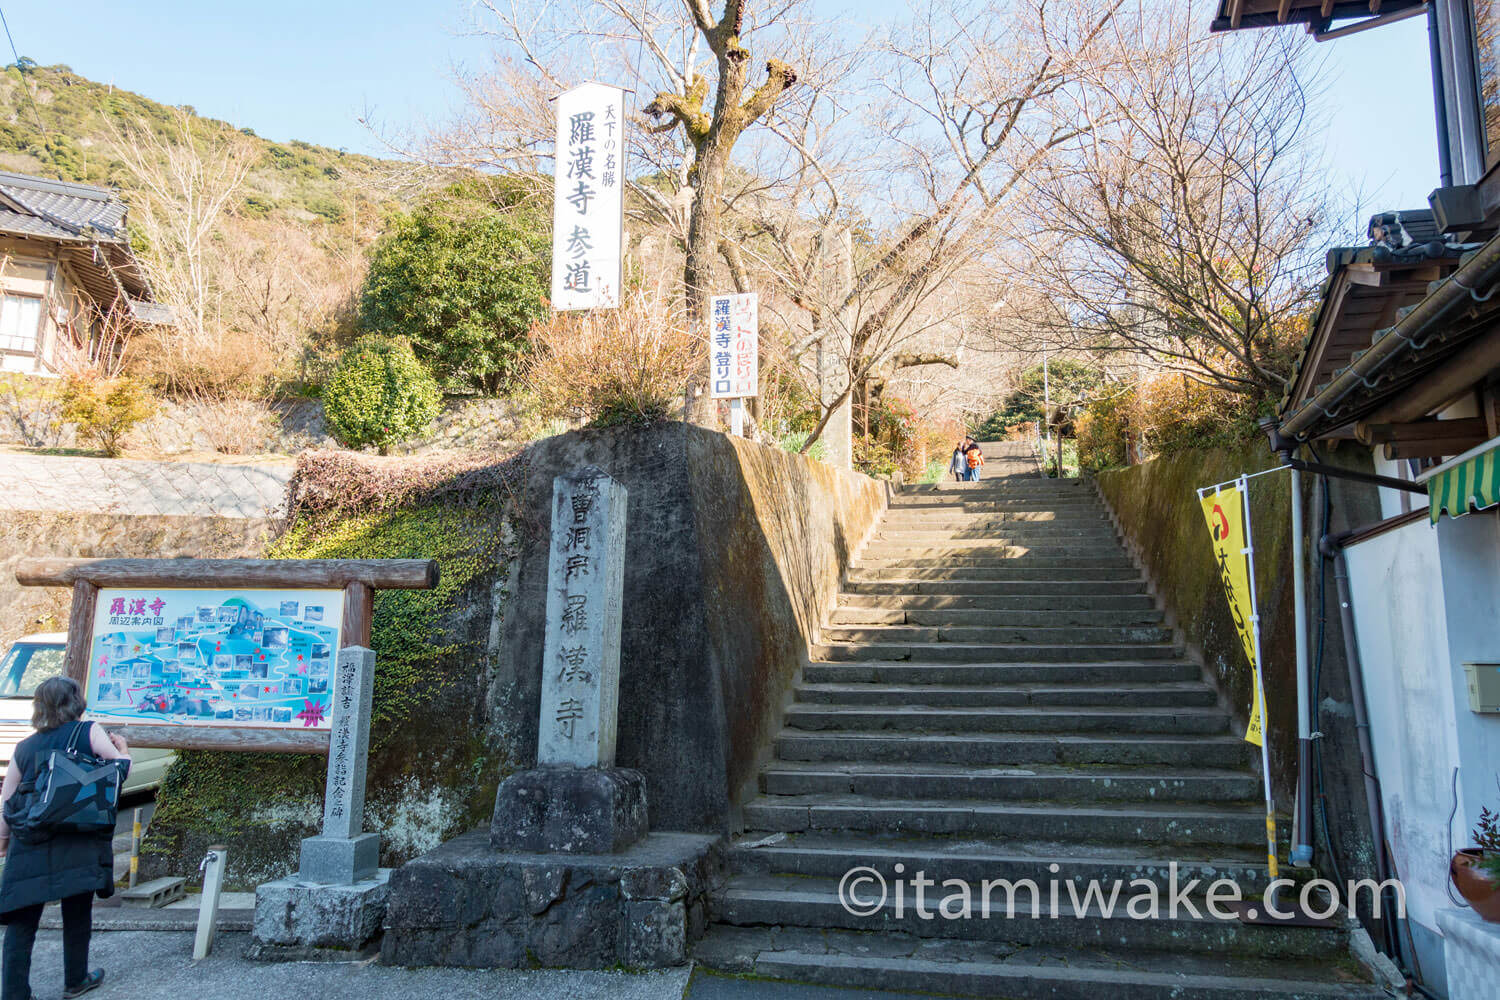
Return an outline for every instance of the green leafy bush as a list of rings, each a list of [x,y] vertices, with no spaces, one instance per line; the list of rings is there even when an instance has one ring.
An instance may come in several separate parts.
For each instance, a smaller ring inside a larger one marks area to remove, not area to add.
[[[123,451],[125,438],[133,428],[153,415],[156,410],[155,401],[143,382],[127,377],[107,379],[94,375],[71,376],[65,383],[62,392],[62,419],[76,424],[79,437],[95,442],[109,457],[117,457]]]
[[[450,388],[497,394],[518,376],[531,325],[546,318],[550,257],[550,226],[537,209],[524,206],[500,209],[463,194],[450,196],[396,217],[373,251],[359,306],[359,326],[365,331],[408,337],[417,353]]]
[[[401,338],[369,336],[358,341],[343,357],[335,374],[324,389],[324,413],[331,433],[339,442],[352,449],[374,444],[384,455],[392,445],[423,431],[439,413],[441,397],[436,381],[415,356],[409,343]]]
[[[1020,374],[1016,387],[993,414],[970,431],[979,440],[1005,439],[1010,428],[1025,422],[1035,423],[1041,421],[1044,402],[1049,399],[1054,406],[1074,402],[1089,395],[1102,381],[1101,371],[1085,363],[1067,358],[1053,358],[1047,363],[1045,373],[1043,364],[1032,365]]]

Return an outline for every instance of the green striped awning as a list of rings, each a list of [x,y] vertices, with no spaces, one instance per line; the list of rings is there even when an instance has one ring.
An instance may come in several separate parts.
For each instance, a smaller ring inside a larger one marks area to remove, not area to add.
[[[1429,514],[1431,523],[1436,524],[1445,509],[1454,518],[1476,510],[1487,508],[1500,502],[1500,446],[1495,446],[1433,475],[1427,482],[1430,501]]]

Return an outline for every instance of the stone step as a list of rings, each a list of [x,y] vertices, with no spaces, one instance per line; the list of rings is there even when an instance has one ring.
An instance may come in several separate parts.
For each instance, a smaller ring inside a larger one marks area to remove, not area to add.
[[[783,729],[776,738],[775,757],[782,761],[866,761],[892,763],[953,764],[973,767],[1022,766],[1038,764],[1240,768],[1251,764],[1253,745],[1232,736],[1169,737],[1158,735],[1068,735],[1025,733],[985,733],[939,734],[875,732],[814,732]]]
[[[1043,645],[1032,643],[1002,644],[972,644],[952,642],[924,644],[909,644],[833,641],[810,646],[811,660],[828,662],[867,661],[919,661],[957,663],[1084,662],[1091,660],[1176,659],[1184,655],[1181,647],[1168,644],[1146,644]]]
[[[1044,577],[1027,579],[976,579],[972,578],[928,579],[903,578],[892,575],[884,578],[851,576],[843,588],[843,594],[913,597],[1003,597],[1048,598],[1067,595],[1090,599],[1104,596],[1145,595],[1145,582],[1138,575],[1130,576],[1121,575],[1112,579],[1087,578],[1061,579]]]
[[[850,564],[850,573],[861,573],[872,569],[893,568],[961,570],[972,569],[1038,569],[1083,570],[1105,569],[1138,572],[1125,554],[1063,555],[1052,553],[1037,553],[1027,549],[1008,548],[987,554],[940,556],[900,556],[878,553],[862,556]]]
[[[1012,613],[1045,613],[1148,612],[1160,615],[1153,600],[1148,594],[1077,594],[1075,586],[1071,585],[1054,594],[941,594],[869,593],[843,592],[838,599],[839,611],[855,609],[933,611],[937,610],[992,611]]]
[[[976,608],[875,607],[858,604],[846,607],[841,603],[831,615],[831,624],[842,626],[869,625],[948,627],[956,626],[1012,628],[1028,625],[1041,628],[1056,628],[1066,626],[1085,626],[1100,628],[1155,624],[1164,620],[1163,612],[1148,606],[1132,610],[1103,610],[1091,608],[1007,610]]]
[[[1137,801],[1180,802],[1253,802],[1260,791],[1259,781],[1249,773],[1236,770],[1079,767],[1056,766],[981,768],[964,765],[924,765],[853,762],[805,762],[775,761],[761,772],[760,789],[768,796],[797,795],[854,795],[917,801],[929,799],[1037,800],[1118,802]]]
[[[714,925],[695,949],[695,962],[704,967],[736,975],[866,991],[902,991],[1009,1000],[1268,1000],[1375,1000],[1385,994],[1362,982],[1353,967],[1320,959],[1263,958],[1237,955],[1187,956],[1173,952],[1111,951],[1030,945],[1021,949],[989,940],[925,939],[901,932],[833,931],[821,928]]]
[[[962,537],[965,532],[989,532],[1000,535],[1064,535],[1068,532],[1098,532],[1115,537],[1115,527],[1104,514],[1093,514],[1087,517],[1023,517],[1017,514],[941,514],[928,513],[905,514],[895,513],[887,514],[872,537],[889,532],[919,531],[940,534],[955,532]]]
[[[995,644],[1084,645],[1135,643],[1167,643],[1173,638],[1173,629],[1149,625],[1105,627],[1070,626],[1050,627],[954,625],[950,626],[892,625],[849,626],[836,625],[823,627],[822,636],[826,643],[917,644]]]
[[[1204,707],[1217,705],[1217,693],[1200,681],[1133,684],[1041,686],[957,685],[926,684],[906,685],[871,683],[802,683],[795,688],[795,697],[799,703],[830,705],[853,705],[997,707],[1051,706],[1166,707]]]
[[[934,561],[932,566],[906,566],[894,565],[856,566],[849,569],[846,579],[851,583],[899,581],[902,585],[897,591],[913,593],[945,592],[953,593],[997,592],[966,589],[931,590],[913,585],[924,582],[973,583],[999,583],[1044,582],[1070,586],[1082,592],[1111,592],[1092,586],[1095,582],[1135,581],[1138,585],[1133,593],[1143,588],[1140,571],[1123,561],[1109,566],[1058,567],[1013,561],[1003,565],[973,566]],[[1023,589],[1018,592],[1045,592],[1032,589]]]
[[[1083,560],[1082,565],[1117,565],[1128,562],[1128,557],[1114,541],[1098,544],[1014,544],[991,542],[968,544],[913,545],[880,541],[874,541],[862,549],[855,565],[875,563],[887,564],[897,562],[916,565],[989,565],[1001,560],[1008,561],[1021,560],[1027,563],[1057,564],[1065,566],[1080,565],[1072,560]]]
[[[1020,526],[1012,524],[989,526],[958,526],[947,528],[917,526],[882,527],[870,536],[870,544],[938,544],[953,547],[1005,544],[1045,544],[1058,545],[1117,544],[1118,536],[1106,526],[1090,527],[1041,525],[1035,526]]]
[[[1170,888],[1174,870],[1179,890],[1198,879],[1204,886],[1224,877],[1234,880],[1246,895],[1263,893],[1269,880],[1263,848],[1205,847],[1183,846],[1163,852],[1123,845],[1019,841],[1012,838],[886,837],[820,832],[768,835],[759,832],[742,836],[729,848],[729,870],[736,874],[779,874],[841,878],[852,865],[868,865],[889,879],[922,871],[939,880],[957,878],[979,883],[986,879],[1031,880],[1042,886],[1055,879],[1078,882],[1081,889],[1087,881],[1144,878]]]
[[[1039,900],[1039,917],[1031,917],[1030,894],[1025,888],[1016,890],[1015,917],[1006,918],[1006,894],[998,889],[991,894],[991,917],[981,918],[980,900],[973,899],[973,919],[944,919],[937,916],[939,904],[955,890],[932,886],[926,893],[927,919],[916,910],[913,887],[908,886],[898,911],[894,890],[888,892],[884,906],[870,916],[856,915],[840,903],[837,881],[783,876],[737,876],[715,900],[712,915],[717,922],[743,926],[786,926],[909,933],[920,937],[1087,949],[1109,948],[1166,952],[1197,951],[1249,956],[1319,960],[1346,953],[1347,933],[1341,928],[1331,929],[1254,925],[1209,916],[1200,897],[1196,917],[1182,905],[1175,915],[1168,911],[1168,900],[1161,899],[1162,913],[1155,920],[1131,919],[1124,904],[1143,890],[1123,886],[1110,913],[1078,891],[1081,905],[1075,909],[1067,888],[1060,888],[1059,906],[1054,910],[1049,899]],[[866,888],[873,903],[879,890]]]
[[[979,732],[1102,733],[1218,734],[1228,731],[1228,715],[1217,707],[1046,708],[1026,707],[971,708],[896,706],[858,706],[797,703],[788,708],[785,717],[786,728],[809,731],[889,731],[937,733]]]
[[[926,513],[956,515],[1024,513],[1049,514],[1055,517],[1076,516],[1105,517],[1105,508],[1095,498],[1084,498],[1053,500],[1042,498],[967,499],[925,498],[902,499],[898,497],[892,500],[889,511],[904,513]]]
[[[960,664],[924,662],[880,663],[874,662],[812,663],[803,669],[803,682],[808,684],[935,685],[989,685],[1014,684],[1081,685],[1193,681],[1201,678],[1201,669],[1190,661],[1165,659],[1153,661],[1118,661],[1034,663],[1029,662]]]
[[[758,796],[743,807],[746,831],[862,831],[891,834],[979,835],[1082,842],[1251,846],[1265,835],[1265,808],[1257,803],[1061,803],[1050,801],[1013,802],[960,799],[903,800],[854,795]]]

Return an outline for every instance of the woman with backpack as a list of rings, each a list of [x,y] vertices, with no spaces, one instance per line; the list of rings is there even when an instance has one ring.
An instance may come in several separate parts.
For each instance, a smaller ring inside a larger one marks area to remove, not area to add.
[[[87,704],[77,682],[67,677],[53,677],[39,684],[34,693],[32,726],[38,731],[17,744],[0,790],[0,855],[6,859],[0,882],[0,923],[5,924],[0,1000],[32,1000],[29,982],[33,944],[45,903],[61,900],[64,956],[64,998],[75,998],[103,984],[103,969],[88,970],[93,897],[108,898],[114,890],[112,833],[55,832],[48,835],[11,840],[13,832],[7,819],[17,815],[13,798],[20,791],[29,796],[39,771],[54,753],[75,749],[104,761],[123,760],[119,784],[131,763],[125,739],[93,723],[80,721]]]
[[[982,451],[978,443],[972,437],[967,439],[967,443],[964,449],[965,460],[967,468],[967,481],[974,482],[980,481],[980,472],[984,462]]]

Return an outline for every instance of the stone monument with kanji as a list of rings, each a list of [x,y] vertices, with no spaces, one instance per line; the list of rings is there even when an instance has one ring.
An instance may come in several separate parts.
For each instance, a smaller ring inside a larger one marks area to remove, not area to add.
[[[615,767],[626,524],[627,490],[599,469],[589,468],[554,479],[545,642],[543,651],[537,767],[509,776],[499,787],[491,827],[491,843],[497,850],[596,854],[620,851],[641,839],[648,829],[644,778],[638,771]]]

